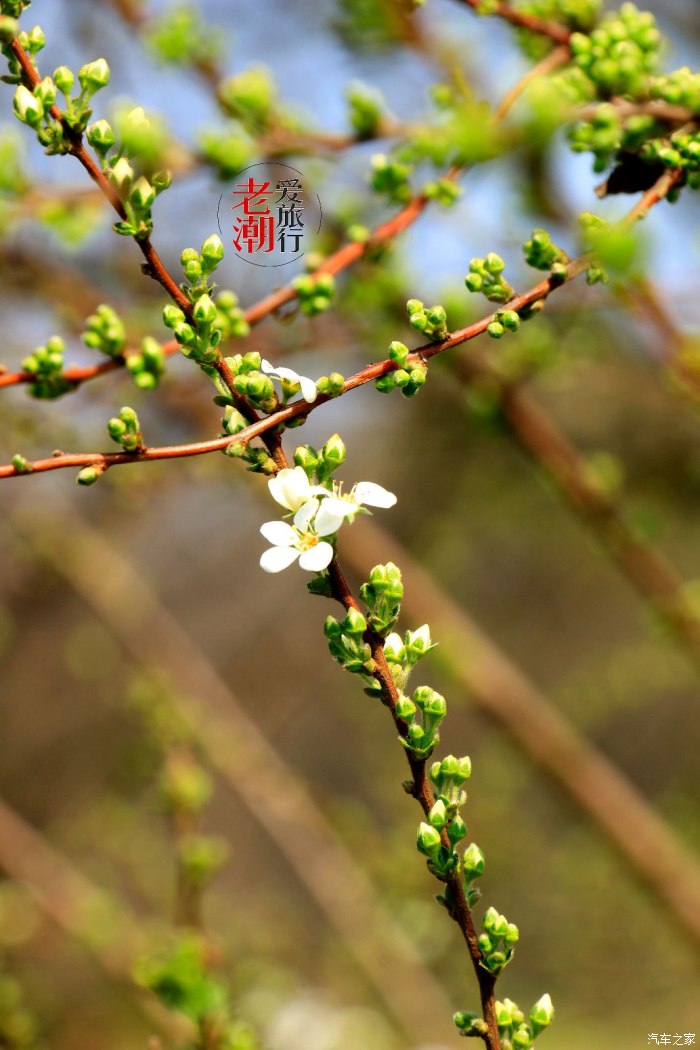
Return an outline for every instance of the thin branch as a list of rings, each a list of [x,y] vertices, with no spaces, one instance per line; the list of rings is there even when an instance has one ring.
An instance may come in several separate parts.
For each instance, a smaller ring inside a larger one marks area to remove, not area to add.
[[[305,786],[249,713],[251,704],[235,695],[187,630],[176,620],[145,578],[119,548],[75,511],[62,508],[57,513],[60,526],[46,543],[36,516],[14,516],[13,527],[101,618],[137,664],[166,684],[169,704],[205,751],[211,763],[288,862],[296,876],[400,1028],[428,1038],[452,1011],[441,985],[425,966],[414,943],[406,936]],[[274,791],[260,791],[259,770],[266,770]],[[445,1024],[444,1039],[449,1037],[451,1025]]]
[[[11,464],[0,466],[0,478],[17,477],[54,470],[92,465],[104,470],[114,466],[140,462],[146,462],[200,455],[223,450],[233,443],[245,445],[294,419],[308,417],[314,409],[335,399],[325,395],[319,395],[311,405],[303,400],[294,402],[254,422],[233,438],[229,436],[181,445],[148,448],[132,453],[66,453],[57,451],[52,457],[33,461],[28,464],[29,469],[16,467]],[[496,314],[492,312],[483,318],[451,334],[442,342],[425,344],[413,351],[408,360],[408,364],[422,362],[483,334]],[[364,367],[346,380],[338,396],[365,385],[396,369],[397,365],[388,358]],[[508,304],[509,309],[519,311],[535,302],[546,299],[551,292],[563,285],[561,281],[546,278],[521,295],[514,297]],[[586,269],[589,263],[584,257],[568,263],[566,280],[571,280]]]
[[[132,967],[146,946],[143,923],[122,904],[93,884],[4,801],[0,799],[0,867],[12,879],[27,888],[42,913],[89,952],[108,977],[128,986],[133,994]],[[136,1000],[150,1023],[156,1023],[165,1034],[179,1040],[191,1034],[190,1023],[165,1010],[150,996],[140,994]],[[110,918],[99,937],[91,936],[87,917],[101,915]],[[105,930],[113,931],[111,937],[105,937]]]
[[[678,839],[632,783],[595,745],[585,739],[552,705],[461,608],[444,592],[401,544],[372,521],[365,519],[343,534],[343,556],[357,573],[365,577],[367,563],[393,561],[401,566],[405,589],[402,612],[415,623],[429,622],[434,635],[443,637],[449,670],[481,709],[498,723],[567,796],[605,834],[622,859],[672,915],[682,933],[700,944],[700,862]]]
[[[488,13],[501,18],[519,28],[526,29],[538,35],[547,37],[557,44],[568,45],[572,34],[570,30],[560,24],[534,16],[512,8],[508,3],[499,2],[494,11]],[[480,0],[458,0],[462,3],[476,10],[480,7]]]

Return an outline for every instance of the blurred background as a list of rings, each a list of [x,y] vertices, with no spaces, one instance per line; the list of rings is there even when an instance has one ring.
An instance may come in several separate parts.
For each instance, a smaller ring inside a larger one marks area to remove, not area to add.
[[[193,754],[214,782],[202,828],[227,843],[228,858],[204,898],[204,924],[219,945],[218,967],[240,1015],[256,1027],[269,1050],[439,1050],[458,1045],[449,1012],[477,1008],[476,983],[457,931],[432,900],[436,887],[414,847],[418,810],[400,789],[406,763],[385,712],[329,659],[321,629],[329,603],[307,594],[297,567],[275,578],[259,571],[260,523],[274,516],[264,480],[221,455],[113,470],[93,488],[77,488],[69,470],[6,482],[2,488],[0,603],[0,1046],[119,1050],[143,1045],[164,1019],[129,977],[143,940],[165,937],[176,903],[176,838],[162,809],[162,769]],[[521,944],[497,991],[526,1007],[549,990],[558,1013],[544,1042],[561,1050],[646,1047],[649,1034],[700,1032],[698,981],[698,748],[700,431],[693,371],[698,345],[698,202],[687,191],[676,205],[660,204],[644,223],[644,258],[626,281],[588,288],[581,280],[551,298],[545,311],[509,343],[480,339],[436,360],[418,400],[382,396],[370,385],[313,414],[297,439],[319,446],[336,429],[349,447],[343,478],[376,480],[398,494],[398,507],[343,532],[341,546],[354,582],[375,563],[394,556],[406,573],[405,629],[429,621],[440,647],[421,667],[421,678],[445,693],[450,708],[439,753],[470,754],[474,770],[465,820],[488,858],[483,897],[520,926]],[[579,211],[621,217],[631,198],[595,199],[590,157],[571,154],[562,133],[521,144],[461,177],[463,197],[451,211],[432,204],[377,262],[359,264],[338,278],[338,309],[313,319],[291,310],[262,322],[240,345],[315,377],[383,358],[391,338],[413,344],[404,309],[408,297],[446,304],[451,329],[485,313],[462,285],[471,257],[499,252],[517,289],[538,280],[522,263],[522,242],[542,224],[574,255]],[[281,102],[306,127],[347,132],[346,84],[358,79],[379,88],[397,121],[421,119],[429,110],[427,90],[450,74],[495,104],[529,68],[508,26],[445,0],[434,0],[409,20],[378,0],[248,4],[201,0],[200,13],[221,47],[211,64],[223,77],[262,63],[273,72]],[[48,158],[12,116],[12,86],[1,85],[3,363],[12,371],[53,333],[65,338],[67,362],[91,365],[98,356],[80,342],[86,316],[102,301],[121,311],[133,346],[147,333],[164,340],[162,292],[141,275],[137,247],[111,233],[111,217],[72,158]],[[136,103],[162,118],[161,151],[181,170],[156,207],[154,243],[174,274],[181,250],[214,232],[219,198],[230,184],[208,164],[187,161],[203,142],[233,134],[216,103],[211,71],[164,62],[153,41],[166,5],[36,0],[22,22],[46,30],[41,71],[106,56],[113,76],[95,111]],[[55,401],[35,400],[21,384],[2,391],[2,460],[108,447],[104,424],[124,403],[136,407],[150,445],[218,436],[219,416],[207,378],[177,355],[157,392],[140,390],[119,370]],[[397,211],[366,190],[370,157],[387,143],[293,155],[325,207],[320,250],[332,251],[350,221],[373,225]],[[648,4],[668,38],[667,67],[698,66],[700,11],[691,0]],[[298,273],[246,266],[230,252],[216,276],[246,307]],[[660,604],[680,626],[675,633],[658,613]]]

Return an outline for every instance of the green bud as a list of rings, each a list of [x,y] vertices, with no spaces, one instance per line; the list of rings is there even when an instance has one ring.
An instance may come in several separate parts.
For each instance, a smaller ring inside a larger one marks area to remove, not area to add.
[[[403,694],[400,694],[396,701],[395,712],[398,718],[405,722],[409,722],[414,716],[416,711],[416,707],[412,700]]]
[[[124,193],[128,191],[133,181],[134,176],[134,172],[128,160],[124,157],[119,157],[107,173],[108,177],[113,184],[120,192]]]
[[[438,830],[442,830],[446,826],[448,819],[447,809],[443,801],[440,798],[432,807],[429,813],[428,818],[430,825]]]
[[[102,471],[102,470],[94,466],[87,466],[82,468],[78,474],[76,480],[79,485],[88,486],[94,484],[98,479]]]
[[[185,321],[185,315],[181,309],[173,304],[169,303],[163,308],[163,320],[166,327],[173,329],[178,325]]]
[[[37,127],[40,123],[44,115],[44,106],[40,99],[38,98],[21,83],[17,88],[15,92],[13,103],[15,113],[21,121],[33,127]]]
[[[66,65],[58,67],[54,72],[53,79],[57,88],[68,98],[75,82],[75,75]]]
[[[554,1009],[550,995],[546,992],[534,1005],[530,1013],[529,1018],[532,1028],[533,1036],[537,1036],[542,1030],[550,1025],[554,1017]]]
[[[505,333],[505,327],[497,321],[492,321],[487,327],[486,331],[491,338],[500,339]]]
[[[204,242],[202,246],[201,253],[202,258],[209,264],[208,269],[214,269],[224,257],[224,247],[220,237],[216,234],[211,234]]]
[[[420,852],[431,858],[437,855],[442,847],[440,832],[425,822],[420,823],[417,835],[417,847]]]
[[[129,197],[130,202],[136,211],[147,211],[154,203],[156,194],[154,189],[146,178],[141,176],[134,185]]]
[[[532,1037],[528,1028],[524,1025],[517,1028],[513,1034],[511,1042],[512,1041],[513,1050],[528,1050],[528,1048],[532,1046]]]
[[[107,120],[101,119],[88,126],[86,133],[88,143],[98,152],[103,155],[107,153],[114,145],[116,140],[114,132],[111,126]]]
[[[34,91],[35,96],[40,99],[46,111],[54,104],[56,97],[56,86],[52,78],[47,76],[45,77],[35,86]]]
[[[472,842],[465,850],[463,858],[463,864],[464,876],[469,883],[483,874],[485,866],[485,858],[483,853],[477,844]]]
[[[199,298],[193,308],[193,317],[198,326],[206,327],[211,325],[216,318],[217,314],[216,307],[209,295],[205,294]]]
[[[459,1030],[468,1030],[472,1028],[473,1022],[477,1019],[477,1015],[475,1013],[466,1011],[458,1011],[453,1016],[454,1023]]]
[[[510,947],[514,946],[519,941],[519,928],[514,924],[509,922],[504,938],[506,945]]]
[[[335,432],[328,440],[321,450],[323,458],[326,464],[334,470],[344,462],[346,455],[346,447],[343,441],[339,435]]]
[[[96,91],[104,87],[109,83],[110,77],[110,72],[108,64],[104,58],[101,58],[83,66],[79,71],[78,76],[83,92],[90,96]]]

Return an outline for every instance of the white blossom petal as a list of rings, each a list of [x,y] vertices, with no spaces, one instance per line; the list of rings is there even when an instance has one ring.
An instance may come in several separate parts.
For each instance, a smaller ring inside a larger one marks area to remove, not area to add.
[[[424,648],[431,648],[431,639],[429,625],[424,623],[421,627],[410,633],[411,643],[415,645],[417,641],[421,642]]]
[[[293,468],[285,468],[280,471],[268,481],[269,490],[275,501],[290,511],[296,511],[312,494],[308,478],[302,467],[297,466]]]
[[[303,533],[308,532],[310,523],[319,508],[319,500],[316,498],[311,498],[304,503],[295,514],[294,521],[294,526],[298,531]]]
[[[260,559],[260,565],[263,570],[269,573],[276,573],[281,571],[293,563],[299,555],[299,551],[291,547],[272,547],[264,552]]]
[[[307,403],[312,403],[316,400],[318,393],[316,382],[312,379],[299,375],[298,380],[300,383],[302,395],[304,399]]]
[[[359,482],[354,489],[353,495],[356,502],[360,504],[382,508],[388,508],[394,506],[397,501],[397,497],[392,493],[385,489],[381,486],[372,482]]]
[[[314,522],[314,528],[317,535],[322,536],[327,536],[336,533],[340,528],[346,517],[345,509],[338,511],[337,504],[344,502],[333,498],[323,499]],[[336,506],[329,506],[331,504]]]
[[[326,568],[333,558],[333,548],[328,542],[321,542],[301,554],[299,561],[300,567],[306,570],[318,572]]]
[[[261,533],[268,542],[280,547],[287,547],[294,546],[297,541],[297,535],[294,529],[288,523],[281,521],[271,521],[263,524],[260,528]]]

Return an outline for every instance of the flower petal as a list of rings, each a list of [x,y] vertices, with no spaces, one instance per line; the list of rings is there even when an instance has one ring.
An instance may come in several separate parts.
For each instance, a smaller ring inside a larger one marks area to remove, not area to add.
[[[355,501],[360,504],[383,508],[388,508],[394,506],[397,501],[397,497],[392,493],[377,484],[370,482],[359,482],[355,487],[353,493]]]
[[[284,468],[268,481],[268,486],[271,494],[276,501],[290,511],[296,511],[311,495],[308,477],[302,467],[297,466],[293,468]]]
[[[300,377],[296,371],[284,366],[276,368],[275,372],[276,376],[281,380],[295,383],[299,383]]]
[[[316,400],[318,393],[316,382],[312,379],[300,375],[297,380],[300,382],[301,390],[304,400],[308,403],[312,403]]]
[[[281,521],[271,521],[263,524],[260,528],[261,534],[271,543],[276,546],[283,547],[290,547],[295,545],[297,541],[297,535],[295,531],[288,523]]]
[[[272,547],[264,552],[260,559],[260,565],[263,570],[269,573],[276,573],[281,571],[293,563],[300,554],[296,549],[289,547]]]
[[[303,533],[308,532],[310,523],[319,508],[319,499],[313,498],[306,501],[299,509],[296,513],[294,519],[294,526],[298,531]]]
[[[261,359],[261,371],[266,374],[271,375],[277,374],[274,366],[270,362],[265,359]]]
[[[299,561],[300,567],[308,571],[314,571],[319,572],[326,568],[332,559],[334,554],[333,547],[328,542],[321,542],[301,554]]]
[[[345,511],[338,512],[338,508],[329,504],[338,504],[344,502],[333,498],[329,498],[322,501],[319,509],[314,521],[314,529],[317,535],[322,536],[327,536],[335,533],[339,530],[345,519],[346,515]]]

